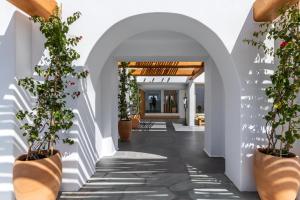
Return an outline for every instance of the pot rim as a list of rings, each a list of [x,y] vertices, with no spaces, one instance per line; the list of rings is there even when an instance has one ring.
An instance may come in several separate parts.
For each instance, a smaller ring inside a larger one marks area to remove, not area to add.
[[[264,152],[262,151],[266,149],[267,148],[256,148],[256,150],[255,151],[264,155],[273,157],[281,159],[289,159],[298,158],[300,157],[295,154],[291,152],[288,152],[292,155],[294,156],[289,157],[282,157],[273,155],[267,154]]]
[[[24,158],[22,157],[27,156],[27,152],[26,154],[22,154],[15,159],[15,163],[16,161],[21,162],[25,162],[32,161],[32,162],[36,161],[40,161],[45,159],[49,159],[54,158],[52,157],[59,155],[57,156],[61,157],[61,154],[59,150],[55,149],[54,150],[54,154],[52,156],[36,160],[21,160],[21,158]],[[33,152],[35,152],[34,150]]]

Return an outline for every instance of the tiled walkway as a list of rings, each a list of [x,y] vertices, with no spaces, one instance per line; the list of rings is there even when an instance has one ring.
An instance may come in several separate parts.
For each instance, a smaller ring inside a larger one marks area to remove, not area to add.
[[[183,132],[179,131],[175,132],[171,122],[154,122],[152,128],[145,130],[139,130],[133,133],[131,142],[119,144],[120,151],[116,155],[102,159],[96,166],[96,172],[92,178],[77,192],[63,192],[60,199],[80,199],[84,200],[93,199],[122,200],[167,200],[171,199],[182,200],[187,200],[191,199],[204,200],[212,199],[219,200],[236,199],[251,200],[258,199],[256,193],[243,193],[239,192],[224,174],[224,159],[220,158],[208,158],[203,151],[203,132]]]

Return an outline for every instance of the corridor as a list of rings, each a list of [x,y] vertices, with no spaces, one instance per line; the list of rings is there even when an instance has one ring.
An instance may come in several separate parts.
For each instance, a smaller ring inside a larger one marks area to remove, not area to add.
[[[156,200],[169,200],[173,199],[180,200],[197,200],[220,199],[224,200],[231,199],[254,200],[258,198],[256,193],[244,192],[239,192],[231,182],[224,174],[224,168],[225,162],[223,158],[208,158],[203,151],[203,147],[204,133],[196,131],[175,131],[171,121],[160,121],[156,120],[147,122],[144,127],[133,132],[130,143],[119,143],[119,150],[114,156],[103,158],[96,166],[96,172],[84,186],[77,192],[63,192],[59,199],[63,200],[80,199],[84,200],[93,199],[122,200]]]

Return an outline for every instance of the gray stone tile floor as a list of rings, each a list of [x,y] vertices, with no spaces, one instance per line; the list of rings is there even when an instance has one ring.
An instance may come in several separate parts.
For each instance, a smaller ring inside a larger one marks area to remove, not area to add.
[[[76,192],[63,192],[58,199],[65,200],[80,199],[84,200],[95,199],[120,200],[210,200],[233,200],[237,199],[242,200],[254,200],[259,199],[256,192],[240,192],[224,174],[224,168],[225,162],[223,158],[209,158],[203,151],[203,132],[175,131],[171,121],[156,121],[151,123],[156,125],[149,129],[134,131],[130,142],[124,143],[119,143],[119,150],[114,156],[103,158],[96,166],[96,172],[80,190]]]

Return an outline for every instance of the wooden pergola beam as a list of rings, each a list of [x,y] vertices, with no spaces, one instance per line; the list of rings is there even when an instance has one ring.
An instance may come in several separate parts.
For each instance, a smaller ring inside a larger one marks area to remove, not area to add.
[[[293,4],[299,3],[299,0],[256,0],[253,5],[253,17],[256,22],[268,22],[272,21],[278,17],[280,13],[279,12],[280,9],[290,5],[295,5]]]
[[[190,78],[190,80],[194,80],[196,78],[204,72],[204,67],[203,67],[199,69],[197,69],[194,71],[194,75]]]
[[[142,69],[149,68],[202,68],[204,64],[203,62],[183,62],[175,61],[177,62],[172,61],[168,62],[162,61],[164,62],[130,62],[127,68],[144,68]],[[121,62],[120,63],[119,61],[118,66],[121,67]]]
[[[46,19],[48,19],[50,15],[52,15],[56,8],[57,4],[58,3],[54,0],[7,0],[11,3],[26,13],[31,16],[38,16],[43,17]]]
[[[148,69],[133,69],[132,71],[132,75],[137,76],[193,76],[194,74],[194,69],[190,69],[172,68],[160,68],[150,69],[146,68]]]

